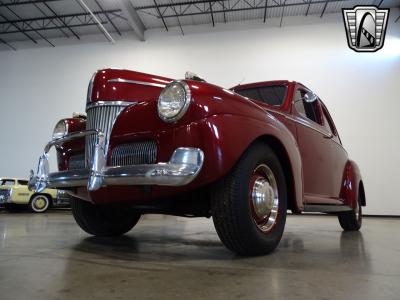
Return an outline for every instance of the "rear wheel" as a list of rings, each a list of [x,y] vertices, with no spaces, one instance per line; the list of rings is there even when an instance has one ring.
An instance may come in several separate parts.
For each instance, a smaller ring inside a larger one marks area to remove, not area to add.
[[[33,195],[29,203],[29,207],[32,212],[38,213],[42,213],[46,211],[50,206],[50,197],[46,195],[40,194],[35,194],[37,195]]]
[[[227,248],[240,255],[261,255],[270,253],[276,248],[282,236],[286,220],[287,200],[287,188],[283,170],[278,158],[270,147],[263,143],[257,143],[247,150],[233,170],[214,187],[212,194],[212,214],[215,227],[220,239]]]
[[[362,224],[362,211],[361,200],[359,196],[355,210],[339,213],[338,218],[340,224],[344,231],[357,231],[361,228]]]
[[[85,231],[90,234],[97,236],[118,236],[126,233],[132,229],[136,225],[139,220],[141,215],[129,206],[123,205],[95,205],[86,201],[76,198],[71,198],[71,206],[73,215],[78,225]]]

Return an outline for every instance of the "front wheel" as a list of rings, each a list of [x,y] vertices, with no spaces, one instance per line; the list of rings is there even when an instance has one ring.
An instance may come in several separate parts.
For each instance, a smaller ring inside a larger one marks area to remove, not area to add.
[[[287,187],[283,169],[277,156],[267,144],[257,143],[247,150],[232,171],[213,188],[211,200],[214,225],[221,240],[226,247],[237,254],[247,256],[268,254],[274,250],[280,242],[285,227],[287,204]]]
[[[38,213],[42,213],[46,211],[50,206],[50,197],[46,195],[38,194],[37,195],[33,195],[29,203],[29,207],[32,212]]]
[[[142,216],[129,206],[123,205],[95,205],[86,201],[76,198],[71,198],[71,206],[73,215],[78,225],[85,231],[90,234],[97,236],[118,236],[126,233],[134,227]]]

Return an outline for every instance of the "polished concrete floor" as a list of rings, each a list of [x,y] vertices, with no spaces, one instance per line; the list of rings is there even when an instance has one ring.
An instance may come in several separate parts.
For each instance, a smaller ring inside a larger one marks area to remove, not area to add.
[[[222,246],[214,230],[211,219],[189,219],[160,216],[147,216],[126,236],[113,239],[91,237],[79,229],[69,211],[55,211],[40,215],[25,213],[10,214],[0,211],[0,299],[204,299],[400,299],[400,219],[385,219],[367,218],[361,232],[343,233],[336,218],[332,216],[289,216],[285,232],[279,248],[269,256],[250,258],[237,257]]]

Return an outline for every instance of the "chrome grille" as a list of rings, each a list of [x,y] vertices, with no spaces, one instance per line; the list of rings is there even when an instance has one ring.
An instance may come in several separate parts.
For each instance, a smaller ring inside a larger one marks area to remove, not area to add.
[[[81,154],[79,154],[71,156],[69,160],[69,164],[68,166],[69,170],[82,169],[86,168],[85,167],[85,154],[83,153]]]
[[[141,164],[152,164],[156,162],[157,156],[157,144],[153,139],[148,141],[144,141],[126,144],[122,144],[115,147],[112,151],[111,158],[111,162],[112,166],[123,166]]]
[[[93,129],[97,129],[104,133],[105,143],[105,154],[107,154],[108,147],[109,143],[109,138],[115,121],[118,116],[124,108],[133,103],[119,102],[112,102],[102,101],[100,102],[95,102],[88,106],[86,110],[87,114],[87,118],[86,129],[88,130]],[[86,161],[86,167],[90,167],[90,163],[92,159],[94,151],[94,147],[96,142],[96,135],[91,135],[86,137],[85,155]]]

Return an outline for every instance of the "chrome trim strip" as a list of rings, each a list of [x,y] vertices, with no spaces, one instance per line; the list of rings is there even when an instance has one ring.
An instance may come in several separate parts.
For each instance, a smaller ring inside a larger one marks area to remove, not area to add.
[[[324,131],[310,124],[305,120],[299,117],[295,117],[286,113],[275,110],[264,108],[266,110],[273,113],[276,113],[284,117],[289,120],[293,121],[304,126],[314,130],[320,133],[325,137],[328,138],[332,138],[333,136],[332,134]]]
[[[127,101],[109,101],[99,100],[101,101],[92,102],[88,103],[86,107],[86,111],[91,108],[93,107],[104,106],[120,106],[125,107],[138,104],[138,101],[131,102]]]
[[[345,205],[333,205],[313,204],[306,204],[304,207],[304,212],[326,212],[326,213],[330,212],[330,213],[347,211],[351,211],[354,210],[350,207]]]
[[[120,78],[112,78],[114,79],[109,79],[108,82],[121,83],[126,83],[142,85],[148,86],[152,86],[156,87],[165,88],[166,84],[161,84],[149,82],[141,81],[131,80]]]
[[[94,80],[96,76],[98,71],[96,71],[92,76],[89,82],[87,93],[86,103],[89,103],[91,100],[91,98],[93,90],[93,86]]]

